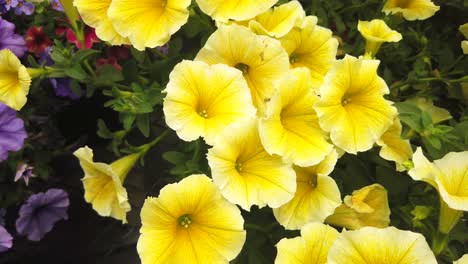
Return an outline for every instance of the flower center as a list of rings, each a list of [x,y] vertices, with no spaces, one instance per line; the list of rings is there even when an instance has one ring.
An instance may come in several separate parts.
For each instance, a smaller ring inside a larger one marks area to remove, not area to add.
[[[312,175],[308,182],[309,185],[311,185],[311,187],[315,189],[317,186],[317,175],[313,174],[315,175]]]
[[[240,72],[241,70],[243,74],[247,74],[249,71],[249,66],[243,63],[239,63],[234,66],[234,67],[240,70]]]
[[[410,1],[406,0],[396,0],[395,3],[397,7],[404,8],[408,8],[409,4]]]
[[[240,173],[242,170],[242,163],[238,162],[235,164],[235,167],[236,171]]]
[[[289,58],[291,64],[293,64],[299,61],[299,55],[295,53],[292,53]]]
[[[160,0],[159,6],[163,8],[165,8],[167,4],[167,0]]]
[[[347,104],[351,103],[352,99],[351,101],[351,95],[349,94],[345,94],[342,98],[341,102],[342,106],[346,106]]]
[[[198,114],[202,117],[206,119],[208,118],[208,114],[206,110],[201,110]]]
[[[178,219],[178,224],[183,227],[187,229],[192,224],[192,220],[190,216],[191,215],[185,214],[181,216]]]

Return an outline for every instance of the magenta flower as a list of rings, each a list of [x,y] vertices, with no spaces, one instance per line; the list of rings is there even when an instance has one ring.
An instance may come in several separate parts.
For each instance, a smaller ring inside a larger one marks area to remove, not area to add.
[[[24,141],[27,136],[24,126],[24,121],[16,117],[16,111],[2,103],[0,103],[0,161],[6,160],[8,157],[8,152],[20,150],[23,147]]]
[[[46,234],[52,230],[56,222],[62,219],[67,220],[68,218],[67,210],[69,205],[69,200],[68,195],[64,190],[58,189],[49,189],[47,192],[34,194],[21,206],[19,213],[19,217],[16,221],[16,230],[21,235],[26,235],[30,241],[40,241]]]

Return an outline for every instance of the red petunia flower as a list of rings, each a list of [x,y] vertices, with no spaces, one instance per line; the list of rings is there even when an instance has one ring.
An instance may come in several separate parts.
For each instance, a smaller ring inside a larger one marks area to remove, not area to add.
[[[94,43],[98,43],[99,41],[98,37],[96,36],[94,28],[87,27],[85,30],[84,43],[84,49],[91,49]],[[77,38],[75,34],[72,29],[68,28],[65,31],[68,42],[75,44],[79,49],[83,49],[82,44]]]
[[[44,50],[53,44],[51,40],[49,38],[44,32],[44,30],[42,26],[31,26],[26,32],[26,36],[25,38],[28,51],[34,53],[39,56],[40,54],[44,52]]]

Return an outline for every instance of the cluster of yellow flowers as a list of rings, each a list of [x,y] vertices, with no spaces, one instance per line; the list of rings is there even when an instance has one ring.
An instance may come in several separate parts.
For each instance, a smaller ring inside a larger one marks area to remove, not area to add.
[[[380,62],[374,58],[383,42],[398,42],[403,36],[388,27],[383,20],[359,21],[358,29],[367,41],[366,52],[359,58],[348,55],[336,61],[338,43],[329,29],[317,25],[317,17],[306,15],[298,0],[271,8],[278,0],[197,0],[200,9],[216,20],[218,28],[210,37],[193,61],[183,60],[172,70],[167,88],[163,108],[167,124],[183,140],[192,141],[202,137],[210,147],[207,154],[212,180],[205,175],[192,175],[177,183],[165,186],[157,198],[147,198],[141,212],[142,228],[137,248],[143,263],[227,263],[238,255],[246,239],[241,212],[236,205],[247,211],[254,205],[271,207],[278,222],[287,229],[301,229],[301,237],[281,240],[277,245],[278,253],[275,263],[438,263],[422,235],[388,226],[390,213],[385,188],[376,184],[357,190],[342,200],[337,184],[329,175],[343,152],[354,154],[369,150],[376,144],[381,146],[381,157],[395,162],[401,171],[405,168],[401,165],[413,156],[414,168],[408,172],[414,179],[427,181],[439,191],[445,216],[441,218],[441,231],[447,233],[457,223],[462,211],[468,211],[468,152],[450,153],[442,159],[430,164],[419,149],[414,155],[409,142],[401,139],[401,126],[396,108],[383,96],[390,92],[385,82],[376,72]],[[131,43],[136,49],[163,45],[187,20],[189,0],[117,0],[107,1],[75,0],[75,4],[86,23],[96,28],[99,37],[113,44]],[[83,148],[75,152],[85,172],[85,198],[99,214],[126,221],[126,214],[130,209],[126,192],[122,185],[126,175],[141,155],[126,156],[110,165],[93,162],[90,148]],[[424,19],[433,15],[439,9],[430,0],[388,0],[384,8],[385,13],[401,13],[407,20]],[[340,233],[323,222],[353,230]]]

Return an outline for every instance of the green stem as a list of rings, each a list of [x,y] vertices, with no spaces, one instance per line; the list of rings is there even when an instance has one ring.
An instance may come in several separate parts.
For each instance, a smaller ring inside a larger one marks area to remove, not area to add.
[[[195,149],[192,157],[192,161],[197,162],[198,162],[200,158],[201,148],[200,139],[199,139],[195,141]]]
[[[432,249],[435,255],[438,256],[444,251],[448,244],[449,237],[448,234],[445,234],[441,232],[438,232],[434,234],[432,241]]]
[[[149,143],[146,144],[139,147],[141,155],[143,156],[144,155],[154,146],[158,143],[168,135],[170,131],[170,129],[167,129],[162,133],[155,139]]]
[[[83,63],[86,68],[93,77],[96,77],[95,71],[94,70],[90,65],[88,61],[89,60],[84,60]]]

